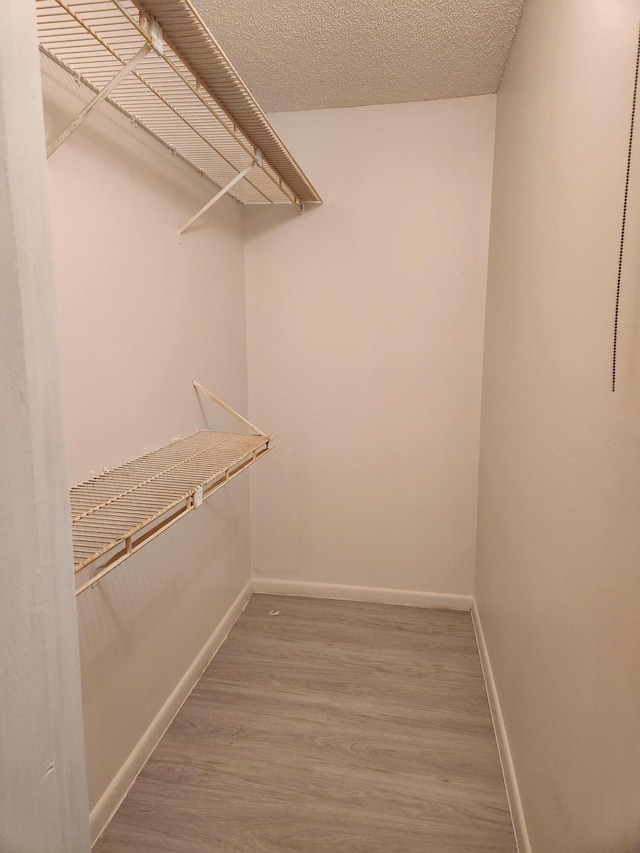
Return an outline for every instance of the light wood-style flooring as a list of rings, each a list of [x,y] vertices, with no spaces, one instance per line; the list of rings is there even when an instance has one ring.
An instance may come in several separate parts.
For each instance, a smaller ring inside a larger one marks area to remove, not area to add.
[[[93,853],[426,853],[515,853],[516,849],[471,618],[469,613],[279,596],[255,595],[155,751]]]

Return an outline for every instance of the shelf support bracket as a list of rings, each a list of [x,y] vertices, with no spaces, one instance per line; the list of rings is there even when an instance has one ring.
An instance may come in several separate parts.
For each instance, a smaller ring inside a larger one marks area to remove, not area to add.
[[[255,155],[255,158],[248,167],[242,170],[207,203],[185,223],[182,227],[178,229],[178,235],[181,237],[184,232],[188,229],[221,198],[225,195],[256,166],[262,166],[262,152],[258,150]]]
[[[47,146],[47,158],[51,156],[57,149],[111,93],[135,68],[147,55],[152,48],[151,43],[145,43],[139,51],[125,64],[114,78],[101,90],[94,97],[67,126],[57,138]]]
[[[270,438],[269,436],[246,419],[227,404],[204,387],[194,379],[193,384],[196,389],[202,391],[203,393],[229,413],[235,417],[256,434],[265,438]]]

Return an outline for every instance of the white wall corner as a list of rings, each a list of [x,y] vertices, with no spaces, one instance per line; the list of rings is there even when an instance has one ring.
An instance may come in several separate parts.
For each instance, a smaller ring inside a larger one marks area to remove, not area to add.
[[[255,593],[288,595],[343,600],[402,605],[418,607],[470,611],[473,599],[471,595],[438,593],[422,591],[322,583],[284,579],[253,577],[253,589]]]
[[[250,579],[245,585],[195,659],[145,732],[142,737],[110,784],[91,811],[90,818],[92,845],[96,842],[122,803],[139,774],[208,666],[245,608],[252,594],[252,583]]]
[[[532,853],[520,794],[513,760],[508,740],[505,723],[500,704],[497,688],[492,669],[476,599],[473,597],[471,609],[472,619],[475,632],[498,748],[517,845],[519,853]]]

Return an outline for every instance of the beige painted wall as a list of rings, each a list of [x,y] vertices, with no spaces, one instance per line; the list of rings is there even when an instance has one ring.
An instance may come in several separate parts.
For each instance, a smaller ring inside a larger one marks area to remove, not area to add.
[[[88,853],[90,844],[80,688],[80,665],[73,582],[69,567],[72,557],[56,335],[53,313],[55,301],[37,43],[34,5],[18,0],[3,3],[0,35],[0,419],[0,850],[6,853]]]
[[[246,351],[241,208],[230,199],[222,202],[178,245],[177,228],[215,192],[215,188],[109,108],[91,117],[49,160],[60,343],[70,482],[75,482],[207,424],[215,428],[230,423],[215,416],[213,403],[201,410],[191,382],[193,376],[242,412],[247,408]],[[250,577],[248,478],[242,476],[78,599],[90,799],[93,808]],[[48,138],[61,129],[85,96],[66,75],[46,64],[44,78]]]
[[[474,576],[481,364],[495,108],[494,95],[447,101],[272,115],[275,126],[312,177],[326,203],[300,216],[290,210],[249,210],[244,219],[251,419],[275,433],[277,453],[252,479],[252,566],[257,577],[446,593],[472,593]]]
[[[640,11],[638,0],[528,0],[499,94],[484,363],[477,598],[512,752],[534,853],[627,853],[640,843],[640,617],[640,355],[638,282],[640,275],[640,156],[634,158],[623,288],[618,391],[610,393],[612,326],[635,55]]]

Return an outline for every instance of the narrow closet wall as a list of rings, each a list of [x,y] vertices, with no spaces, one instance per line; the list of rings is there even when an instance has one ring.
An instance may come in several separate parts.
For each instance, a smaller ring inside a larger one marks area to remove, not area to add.
[[[277,114],[271,119],[294,153],[303,160],[325,202],[301,216],[290,210],[246,210],[246,267],[251,417],[268,424],[277,437],[277,453],[252,476],[252,554],[257,588],[334,593],[336,586],[354,585],[365,598],[373,588],[410,591],[393,599],[416,603],[443,603],[430,593],[453,595],[447,602],[468,605],[474,582],[481,371],[495,111],[495,95],[429,102]]]
[[[71,537],[54,309],[54,287],[39,69],[34,6],[21,0],[4,3],[0,35],[0,285],[0,631],[0,850],[24,853],[87,853],[89,846],[85,761],[80,700],[80,666],[73,585]]]
[[[640,680],[637,675],[640,650],[640,363],[639,311],[640,253],[640,140],[636,139],[632,166],[623,272],[617,391],[610,392],[613,323],[640,9],[638,0],[528,0],[499,91],[484,364],[477,599],[534,853],[597,853],[635,850],[640,840]]]
[[[201,409],[192,382],[194,376],[243,412],[247,406],[245,320],[241,207],[229,198],[221,201],[178,243],[177,229],[212,196],[212,185],[108,106],[96,112],[48,161],[51,199],[59,329],[70,484],[202,427],[225,428],[213,403]],[[78,599],[84,709],[90,796],[94,828],[104,822],[126,788],[138,757],[135,749],[214,631],[248,582],[250,573],[248,481],[242,476],[172,528]],[[89,99],[71,77],[44,59],[43,76],[47,133],[51,139]]]

